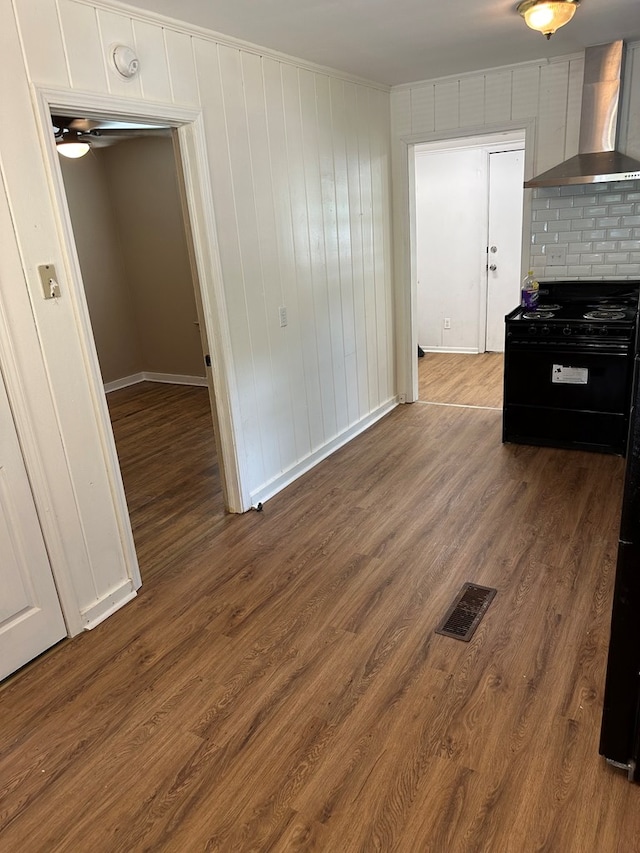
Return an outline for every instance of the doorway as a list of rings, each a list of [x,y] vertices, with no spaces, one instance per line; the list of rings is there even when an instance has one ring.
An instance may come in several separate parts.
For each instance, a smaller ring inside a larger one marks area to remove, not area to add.
[[[213,311],[221,281],[211,279],[217,262],[212,212],[200,177],[204,165],[197,147],[202,131],[201,119],[169,121],[143,111],[137,115],[87,111],[77,104],[67,110],[43,96],[42,103],[47,115],[46,132],[51,133],[50,113],[58,118],[72,113],[90,118],[65,120],[93,129],[88,139],[91,147],[89,166],[100,173],[87,183],[79,179],[69,193],[69,169],[51,144],[52,162],[58,202],[65,226],[67,250],[76,261],[76,299],[84,304],[86,321],[81,324],[89,353],[105,382],[95,382],[96,416],[113,450],[109,455],[121,516],[130,515],[122,488],[123,473],[115,446],[104,391],[105,383],[110,391],[144,380],[206,386],[198,389],[200,399],[207,399],[208,427],[217,472],[218,502],[222,510],[241,511],[245,508],[229,433],[230,409],[224,370],[226,332],[225,317]],[[222,408],[218,410],[213,384],[216,363],[221,374]],[[208,343],[212,328],[220,342],[210,351]],[[130,532],[131,517],[123,519],[123,530]],[[146,172],[147,185],[141,189],[141,172]],[[106,158],[110,168],[106,171],[99,158]],[[231,479],[225,475],[225,466],[230,466]],[[116,286],[123,271],[123,286]],[[159,148],[163,159],[158,169]],[[133,568],[139,579],[137,560]],[[119,177],[123,161],[125,174]],[[168,199],[167,182],[172,183]],[[76,229],[84,238],[77,240]]]
[[[499,134],[418,144],[414,148],[415,202],[415,276],[418,347],[418,359],[418,399],[465,405],[501,406],[502,353],[504,349],[504,315],[518,303],[521,271],[524,156],[524,132],[512,131]]]
[[[207,385],[189,252],[182,214],[171,132],[169,128],[149,136],[130,129],[114,137],[115,142],[91,148],[87,155],[77,159],[59,158],[66,196],[102,378],[107,391],[143,380]]]
[[[187,508],[196,489],[189,489],[183,474],[188,468],[193,482],[195,472],[189,456],[198,457],[205,470],[218,470],[206,376],[200,320],[181,199],[171,129],[91,121],[97,136],[86,156],[77,159],[60,156],[60,164],[98,360],[102,374],[136,548],[144,579],[148,577],[154,562],[141,549],[142,531],[155,526],[158,540],[167,535],[166,527],[178,522],[180,500]],[[184,446],[178,433],[169,441],[166,425],[175,425],[187,411],[193,412],[193,423],[207,432],[208,458],[203,459],[191,427],[182,426]],[[224,513],[220,476],[207,479],[207,486],[218,493],[212,506]],[[85,127],[85,119],[57,116],[54,123]],[[143,481],[153,483],[153,501]],[[132,441],[142,445],[138,453],[131,445]]]

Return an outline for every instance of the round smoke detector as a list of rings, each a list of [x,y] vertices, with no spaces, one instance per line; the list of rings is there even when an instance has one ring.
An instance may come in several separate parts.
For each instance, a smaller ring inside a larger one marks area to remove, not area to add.
[[[112,50],[112,58],[116,69],[120,75],[126,78],[132,78],[139,72],[139,61],[134,51],[130,47],[123,45],[117,45]]]

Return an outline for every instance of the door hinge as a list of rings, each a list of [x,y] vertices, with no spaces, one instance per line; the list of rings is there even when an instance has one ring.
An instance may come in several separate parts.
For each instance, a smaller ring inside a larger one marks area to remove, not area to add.
[[[206,354],[205,357],[205,364],[207,367],[211,367],[211,359],[209,354]]]

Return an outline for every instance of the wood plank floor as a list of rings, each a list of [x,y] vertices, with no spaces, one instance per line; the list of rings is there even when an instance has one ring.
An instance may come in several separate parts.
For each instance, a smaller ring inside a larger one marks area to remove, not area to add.
[[[207,389],[146,382],[110,393],[107,398],[117,446],[135,543],[144,583],[165,571],[179,571],[181,559],[199,547],[206,548],[215,529],[214,519],[225,524],[224,506],[215,446],[212,436],[212,420]]]
[[[427,352],[423,357],[418,359],[419,377],[419,401],[471,406],[480,406],[501,408],[503,396],[503,353],[492,353],[470,354],[465,353]]]
[[[96,629],[61,645],[7,681],[0,695],[0,850],[34,853],[140,851],[400,851],[410,853],[633,853],[640,850],[640,790],[597,755],[623,463],[613,456],[502,444],[499,411],[418,404],[400,407],[266,504],[263,512],[228,517],[221,509],[212,443],[206,434],[207,402],[204,389],[140,388],[157,406],[141,405],[133,390],[109,396],[145,584],[137,598]],[[461,584],[468,579],[499,590],[470,644],[433,634],[435,626]]]

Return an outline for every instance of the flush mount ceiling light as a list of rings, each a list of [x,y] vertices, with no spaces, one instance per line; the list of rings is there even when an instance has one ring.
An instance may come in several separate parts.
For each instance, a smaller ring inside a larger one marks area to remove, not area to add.
[[[527,26],[542,33],[548,39],[561,27],[567,24],[572,19],[580,0],[523,0],[517,7],[517,11],[522,15]]]
[[[76,159],[85,155],[89,152],[90,148],[89,144],[81,138],[77,131],[68,128],[60,129],[60,133],[56,135],[56,143],[58,153],[66,157]]]

